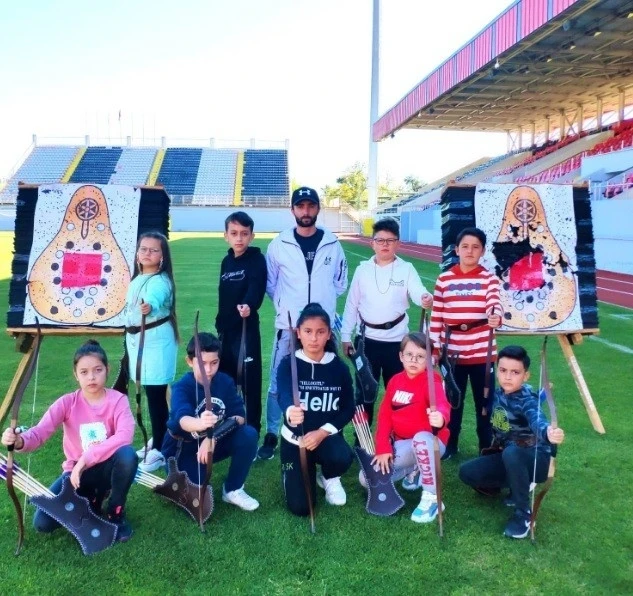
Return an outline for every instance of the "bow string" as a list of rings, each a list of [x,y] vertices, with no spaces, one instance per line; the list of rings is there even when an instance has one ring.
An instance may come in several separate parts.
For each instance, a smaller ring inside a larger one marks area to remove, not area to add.
[[[10,426],[14,433],[18,425],[19,410],[24,394],[37,365],[42,338],[42,334],[39,320],[36,316],[37,333],[33,341],[24,371],[14,391],[14,396],[10,399],[13,403],[11,410]],[[18,527],[18,542],[16,547],[15,556],[19,555],[24,539],[24,529],[23,512],[14,487],[13,466],[14,468],[14,450],[15,446],[14,444],[7,447],[8,452],[7,457],[6,483],[8,493],[13,503],[16,512]]]

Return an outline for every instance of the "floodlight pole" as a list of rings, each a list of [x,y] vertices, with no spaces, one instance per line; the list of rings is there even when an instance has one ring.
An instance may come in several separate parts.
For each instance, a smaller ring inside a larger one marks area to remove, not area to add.
[[[370,121],[369,130],[369,153],[367,182],[368,194],[368,209],[373,211],[377,206],[378,183],[377,164],[377,156],[378,148],[377,143],[373,141],[373,125],[376,121],[378,117],[379,75],[379,40],[380,0],[373,0],[372,41],[372,64],[371,87]]]

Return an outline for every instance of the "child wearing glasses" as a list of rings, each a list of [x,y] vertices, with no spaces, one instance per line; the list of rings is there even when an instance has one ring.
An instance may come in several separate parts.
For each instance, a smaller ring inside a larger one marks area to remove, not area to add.
[[[428,523],[434,520],[438,513],[433,438],[434,431],[439,439],[440,454],[444,453],[449,435],[448,425],[451,409],[445,395],[441,377],[437,372],[427,370],[426,363],[425,335],[419,332],[406,334],[400,345],[399,358],[404,368],[403,372],[397,373],[389,382],[378,413],[375,440],[376,454],[372,463],[386,473],[391,472],[394,481],[407,477],[410,482],[402,487],[408,490],[423,489],[420,502],[411,515],[412,522]],[[428,373],[433,375],[436,409],[431,411],[429,394]],[[361,473],[361,484],[365,480]]]
[[[341,333],[343,352],[348,355],[353,351],[351,340],[352,334],[364,321],[366,331],[365,350],[374,378],[379,382],[382,375],[385,388],[393,376],[403,370],[400,355],[400,343],[409,330],[407,311],[410,299],[416,305],[429,309],[432,304],[432,296],[421,282],[419,275],[411,263],[403,260],[396,255],[399,244],[399,225],[394,219],[386,218],[374,223],[371,244],[375,254],[371,259],[360,263],[354,274],[345,305]],[[373,404],[365,404],[370,423],[373,418]],[[358,343],[358,335],[354,347]]]
[[[147,444],[136,452],[141,461],[138,465],[141,470],[149,472],[159,469],[166,463],[160,451],[166,430],[169,413],[167,401],[167,387],[175,377],[178,335],[175,288],[169,245],[166,236],[157,232],[148,232],[141,235],[138,240],[134,273],[127,292],[125,309],[126,315],[126,351],[128,356],[129,372],[132,379],[136,378],[138,357],[140,352],[140,380],[147,396],[152,435]]]

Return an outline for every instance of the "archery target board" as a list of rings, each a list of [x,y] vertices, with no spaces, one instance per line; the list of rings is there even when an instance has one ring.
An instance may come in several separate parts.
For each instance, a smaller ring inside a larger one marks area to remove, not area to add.
[[[80,184],[52,184],[20,189],[17,200],[15,250],[8,319],[9,326],[34,326],[37,318],[43,326],[73,326],[124,327],[123,313],[127,289],[133,272],[137,237],[142,231],[153,230],[166,233],[169,199],[161,188],[162,199],[145,211],[159,211],[153,216],[144,217],[142,188],[118,185]],[[141,219],[149,219],[149,226],[141,226]]]
[[[456,235],[465,227],[476,226],[487,234],[487,246],[481,264],[499,277],[504,314],[503,331],[528,332],[548,331],[569,332],[597,328],[597,312],[592,228],[588,192],[586,188],[567,185],[527,185],[482,183],[477,186],[446,188],[442,198],[442,226],[444,269],[457,262],[454,252]]]

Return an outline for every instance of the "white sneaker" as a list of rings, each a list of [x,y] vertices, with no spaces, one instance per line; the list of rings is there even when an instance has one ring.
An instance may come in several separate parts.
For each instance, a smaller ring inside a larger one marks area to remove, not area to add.
[[[145,451],[146,451],[145,447],[141,447],[140,449],[136,451],[137,457],[142,460],[145,456]],[[147,452],[148,452],[152,449],[153,445],[153,437],[150,437],[150,438],[147,443]]]
[[[341,482],[340,477],[337,477],[326,480],[320,472],[317,476],[317,485],[325,490],[325,494],[326,500],[329,504],[337,506],[342,506],[346,504],[346,494]]]
[[[419,504],[413,512],[411,516],[411,520],[417,523],[428,523],[434,520],[438,513],[437,495],[426,491],[424,491]],[[443,502],[442,504],[442,512],[445,508]]]
[[[363,469],[359,470],[358,479],[361,486],[367,490],[368,486],[365,474],[363,470],[361,470]]]
[[[138,467],[141,471],[146,472],[152,472],[157,470],[166,465],[165,459],[161,452],[156,449],[152,449],[147,452],[145,459],[139,462]]]
[[[227,492],[226,493],[223,485],[222,494],[222,501],[235,505],[243,510],[248,511],[256,510],[259,506],[259,502],[255,499],[249,496],[242,487],[233,491]]]

